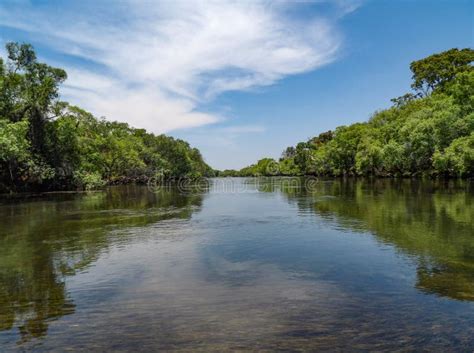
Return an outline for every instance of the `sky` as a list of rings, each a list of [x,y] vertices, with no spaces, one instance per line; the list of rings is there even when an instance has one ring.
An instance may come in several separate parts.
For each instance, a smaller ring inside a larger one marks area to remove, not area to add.
[[[96,116],[121,121],[157,134],[164,133],[185,140],[200,149],[206,161],[216,169],[239,169],[265,157],[278,158],[285,148],[338,126],[367,120],[376,111],[390,106],[390,99],[408,93],[411,81],[410,62],[454,47],[474,47],[474,2],[470,0],[409,0],[219,1],[84,0],[80,1],[30,0],[1,0],[0,5],[0,55],[5,56],[4,44],[10,41],[28,42],[34,46],[41,61],[66,69],[69,78],[61,88],[61,98],[90,111]]]

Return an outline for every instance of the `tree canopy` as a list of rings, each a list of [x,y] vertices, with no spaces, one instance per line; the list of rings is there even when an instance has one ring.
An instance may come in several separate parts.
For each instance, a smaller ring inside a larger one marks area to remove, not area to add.
[[[412,78],[413,78],[412,88],[425,94],[433,91],[437,88],[442,88],[446,83],[451,82],[459,73],[473,70],[472,69],[472,63],[474,60],[474,50],[469,48],[460,50],[456,48],[437,54],[432,55],[428,57],[411,63],[410,68],[413,74]]]
[[[131,127],[126,124],[97,118],[88,112],[60,100],[59,87],[67,78],[66,71],[38,62],[31,44],[7,43],[7,58],[0,58],[0,191],[55,190],[99,187],[108,183],[145,182],[152,178],[192,178],[217,175],[215,171],[205,163],[200,152],[182,140],[163,135],[155,135],[144,130]],[[239,171],[229,170],[218,173],[223,176],[254,176],[301,175],[342,176],[346,175],[474,177],[474,50],[468,49],[452,49],[411,63],[410,68],[413,73],[412,91],[392,100],[394,106],[377,112],[366,122],[342,126],[286,148],[278,161],[267,157]]]
[[[163,135],[156,136],[141,129],[132,128],[126,124],[96,118],[88,112],[60,100],[59,91],[60,85],[68,78],[65,71],[37,61],[36,54],[30,44],[7,43],[7,59],[0,59],[0,191],[26,191],[89,188],[99,187],[107,183],[138,181],[144,182],[157,176],[168,178],[210,176],[215,172],[205,163],[199,151],[184,141]]]
[[[394,104],[391,108],[377,112],[366,122],[339,127],[285,149],[279,161],[273,161],[271,173],[261,166],[268,164],[268,159],[263,159],[255,164],[229,174],[246,176],[253,175],[280,175],[363,176],[393,176],[474,177],[474,66],[474,49],[452,49],[411,63],[410,67],[413,73],[412,92],[391,100]]]

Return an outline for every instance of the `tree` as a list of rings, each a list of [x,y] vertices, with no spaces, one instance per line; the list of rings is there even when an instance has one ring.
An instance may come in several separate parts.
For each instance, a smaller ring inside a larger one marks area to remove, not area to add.
[[[13,184],[18,177],[18,170],[22,165],[26,164],[30,157],[29,152],[29,142],[27,139],[28,123],[25,121],[15,123],[4,120],[0,120],[0,163],[2,171],[7,171],[8,175],[3,177],[10,178],[10,183]]]
[[[304,174],[308,174],[308,168],[311,162],[311,152],[309,144],[306,142],[301,142],[296,145],[296,151],[294,159],[294,161],[299,170]]]
[[[434,154],[433,161],[434,168],[440,173],[444,173],[451,176],[474,176],[474,132],[469,135],[454,140],[448,148],[443,152],[438,151]]]
[[[329,131],[321,133],[318,136],[311,139],[308,142],[311,147],[316,148],[325,144],[332,140],[334,136],[334,134],[330,129]]]
[[[334,132],[329,131],[299,143],[294,148],[289,147],[283,152],[279,166],[281,174],[289,175],[290,171],[295,174],[338,176],[354,175],[397,176],[443,175],[451,177],[471,175],[471,148],[469,136],[474,132],[474,72],[472,64],[474,53],[471,49],[454,49],[411,63],[414,81],[413,88],[419,92],[406,94],[392,100],[394,104],[391,108],[374,113],[367,123],[358,123],[347,126],[339,126]],[[243,169],[247,174],[254,175],[258,170],[258,164]],[[297,167],[292,168],[292,162]]]
[[[377,140],[366,138],[359,144],[355,162],[356,170],[357,174],[362,175],[376,175],[380,173],[382,166],[382,148]]]
[[[410,102],[422,96],[420,93],[415,94],[409,93],[407,93],[397,98],[393,98],[390,100],[394,105],[394,106],[398,108],[402,107],[406,105]]]
[[[200,152],[184,141],[163,135],[157,136],[140,129],[134,129],[126,124],[97,119],[90,113],[59,100],[59,86],[66,78],[66,71],[38,62],[32,46],[27,44],[9,43],[7,47],[8,58],[0,62],[0,191],[15,189],[22,190],[66,189],[77,188],[92,188],[100,186],[107,182],[121,182],[138,181],[143,182],[159,173],[171,178],[186,177],[210,176],[215,173],[204,161]]]
[[[283,151],[281,155],[280,160],[283,160],[295,157],[296,153],[296,151],[295,147],[291,146],[289,146]]]
[[[30,120],[30,133],[31,146],[34,151],[46,157],[49,152],[45,143],[45,122],[50,118],[55,109],[55,105],[59,96],[59,86],[67,77],[66,72],[61,69],[52,67],[42,63],[38,63],[36,59],[36,55],[31,45],[27,44],[9,43],[6,46],[9,61],[8,64],[8,69],[4,78],[5,84],[2,85],[2,96],[12,100],[4,104],[9,110],[5,116],[12,121],[18,121],[24,119]]]
[[[474,50],[469,48],[460,50],[456,48],[441,53],[432,55],[428,57],[411,63],[410,68],[413,74],[413,79],[412,88],[417,91],[422,93],[426,96],[437,88],[443,88],[446,84],[448,82],[452,81],[459,73],[474,70],[472,64],[474,60]]]
[[[450,88],[448,94],[452,95],[455,104],[459,106],[463,114],[469,114],[474,112],[474,70],[469,70],[471,71],[459,73]]]
[[[287,158],[280,161],[279,166],[279,171],[281,175],[287,176],[298,175],[301,173],[298,167],[295,162],[293,157],[291,158]]]
[[[331,147],[331,152],[330,156],[333,161],[334,168],[332,172],[336,175],[355,175],[355,160],[359,142],[364,134],[368,131],[366,124],[357,123],[349,126],[342,126],[337,128],[333,138],[330,143]]]

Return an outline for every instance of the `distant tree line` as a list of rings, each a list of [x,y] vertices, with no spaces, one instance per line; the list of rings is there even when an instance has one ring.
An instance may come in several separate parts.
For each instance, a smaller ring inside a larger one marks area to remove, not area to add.
[[[412,92],[391,100],[394,104],[391,108],[376,112],[367,122],[338,127],[285,150],[278,161],[270,158],[261,159],[257,163],[239,170],[226,170],[219,173],[220,176],[240,176],[303,175],[334,176],[391,176],[414,177],[422,176],[435,177],[474,177],[474,49],[452,49],[411,63],[410,68],[413,74]]]
[[[261,159],[255,164],[239,170],[215,171],[205,163],[199,151],[184,141],[163,135],[156,135],[131,127],[126,124],[99,119],[82,109],[59,100],[59,87],[67,78],[66,71],[38,62],[31,44],[7,43],[7,59],[0,58],[0,192],[81,189],[97,188],[107,184],[131,182],[146,182],[151,178],[192,178],[217,175],[227,176],[292,175],[348,176],[366,175],[379,176],[419,176],[474,177],[474,49],[452,49],[411,63],[410,67],[413,74],[412,92],[392,100],[393,107],[375,113],[368,122],[342,126],[285,149],[278,161],[270,158]]]
[[[32,46],[27,44],[9,43],[6,46],[8,58],[4,59],[0,58],[0,192],[77,189],[85,189],[96,188],[108,183],[139,181],[145,182],[150,178],[167,178],[211,176],[215,173],[204,161],[199,151],[195,148],[191,148],[187,142],[163,135],[156,136],[141,129],[132,128],[126,124],[98,119],[82,109],[59,100],[59,87],[68,77],[64,70],[38,62]]]

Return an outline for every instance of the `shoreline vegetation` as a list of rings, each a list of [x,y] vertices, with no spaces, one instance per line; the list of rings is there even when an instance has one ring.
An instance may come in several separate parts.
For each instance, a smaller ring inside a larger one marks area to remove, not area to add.
[[[393,107],[375,113],[367,122],[342,126],[285,149],[280,159],[265,158],[252,165],[239,170],[216,171],[205,162],[199,150],[190,146],[187,142],[164,135],[155,135],[143,129],[136,129],[126,124],[95,117],[87,111],[60,100],[59,87],[68,78],[65,71],[37,61],[34,48],[30,44],[8,43],[6,47],[7,59],[0,58],[0,193],[61,191],[98,189],[106,185],[133,183],[146,183],[152,180],[198,179],[202,177],[299,176],[339,177],[344,176],[474,178],[474,49],[452,49],[411,63],[410,68],[413,74],[412,92],[392,100]]]
[[[0,57],[0,193],[9,192],[37,192],[67,190],[87,190],[100,188],[106,185],[122,184],[134,182],[143,183],[152,178],[192,178],[214,176],[214,170],[204,162],[199,150],[190,146],[187,142],[164,135],[155,135],[144,130],[133,128],[126,124],[98,118],[80,108],[59,100],[59,87],[67,78],[66,71],[38,62],[32,46],[28,44],[8,43],[6,46],[8,58],[4,60]]]
[[[413,81],[411,86],[412,92],[391,100],[393,104],[390,108],[375,112],[368,121],[339,127],[285,149],[278,161],[271,158],[263,158],[256,163],[239,170],[225,170],[218,173],[221,177],[234,176],[291,176],[304,175],[332,177],[351,176],[395,177],[474,178],[474,49],[467,48],[462,50],[452,49],[411,63],[410,67]]]

